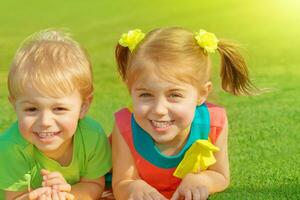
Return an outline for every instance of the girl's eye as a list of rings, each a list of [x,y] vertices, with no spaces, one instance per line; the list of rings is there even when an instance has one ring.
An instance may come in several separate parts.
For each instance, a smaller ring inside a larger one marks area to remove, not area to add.
[[[62,112],[63,111],[67,111],[68,109],[64,107],[56,107],[55,106],[54,111]]]
[[[25,108],[24,111],[27,112],[31,112],[29,113],[37,111],[37,108],[33,107],[28,107],[30,108]]]
[[[168,96],[171,98],[179,98],[183,97],[183,95],[178,93],[172,93]]]

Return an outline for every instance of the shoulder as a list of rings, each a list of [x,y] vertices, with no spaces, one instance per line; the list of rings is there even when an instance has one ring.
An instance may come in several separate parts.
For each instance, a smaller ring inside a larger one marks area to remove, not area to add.
[[[88,116],[86,116],[86,117],[80,120],[77,129],[76,134],[77,134],[76,138],[81,141],[82,141],[85,146],[92,149],[96,147],[95,146],[102,144],[106,139],[107,141],[107,137],[104,130],[100,124],[99,122]]]
[[[114,114],[115,116],[115,118],[122,118],[126,117],[131,116],[132,110],[131,112],[130,108],[125,107],[120,109]]]
[[[206,103],[207,106],[209,111],[210,116],[210,120],[211,126],[216,127],[220,127],[220,128],[224,127],[225,124],[227,119],[226,111],[224,107],[211,103]]]
[[[19,180],[19,178],[23,176],[29,170],[32,165],[34,161],[33,152],[33,145],[28,142],[23,138],[19,132],[17,123],[14,123],[13,125],[1,134],[0,139],[0,150],[1,154],[0,159],[0,178],[1,176],[0,184],[0,188],[8,188],[15,181]],[[13,190],[13,187],[9,188]]]
[[[96,131],[100,129],[102,129],[102,127],[99,122],[92,118],[93,117],[87,116],[83,118],[84,119],[79,120],[79,124],[80,128],[90,131]]]
[[[16,148],[18,147],[21,149],[23,149],[31,145],[30,143],[23,138],[19,130],[18,126],[18,122],[14,122],[11,126],[2,133],[0,133],[0,148],[1,150],[5,150],[7,148],[12,149],[12,147]]]
[[[132,113],[130,109],[128,108],[122,108],[116,112],[115,115],[115,119],[116,125],[119,129],[126,130],[130,130],[131,128],[130,129],[131,117]]]

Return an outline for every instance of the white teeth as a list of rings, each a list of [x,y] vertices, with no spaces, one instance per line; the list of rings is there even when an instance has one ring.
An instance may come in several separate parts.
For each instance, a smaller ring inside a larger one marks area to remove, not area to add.
[[[151,121],[153,125],[154,126],[158,128],[165,128],[172,124],[172,121],[159,121],[151,120]]]
[[[57,134],[57,132],[36,132],[37,135],[42,138],[49,137],[51,137]]]

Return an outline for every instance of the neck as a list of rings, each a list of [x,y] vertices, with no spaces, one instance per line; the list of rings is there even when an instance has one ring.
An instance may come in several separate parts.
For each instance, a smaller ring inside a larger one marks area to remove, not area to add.
[[[70,164],[71,160],[72,160],[73,146],[73,138],[71,138],[63,143],[59,148],[53,151],[48,152],[44,152],[45,155],[50,158],[56,161],[62,165],[62,166],[66,166],[66,165]]]

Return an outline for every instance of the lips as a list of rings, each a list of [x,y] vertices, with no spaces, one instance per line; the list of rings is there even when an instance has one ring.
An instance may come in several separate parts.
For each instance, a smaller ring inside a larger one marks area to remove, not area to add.
[[[167,128],[168,127],[174,123],[174,120],[166,121],[160,121],[154,120],[150,120],[151,123],[153,127],[161,129],[163,128]]]
[[[34,132],[34,134],[38,136],[38,137],[43,139],[50,138],[54,136],[59,134],[60,132],[61,131],[57,131],[55,132]]]

